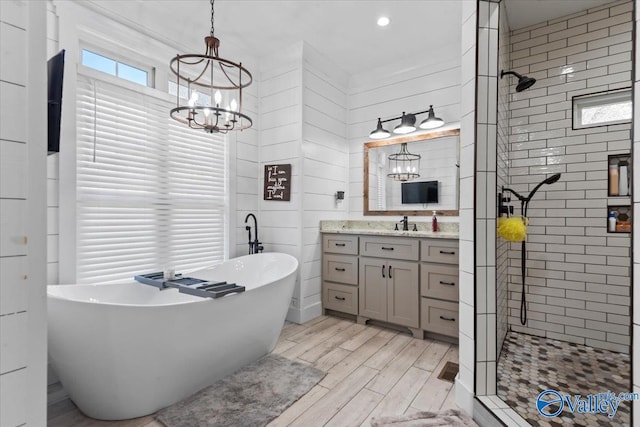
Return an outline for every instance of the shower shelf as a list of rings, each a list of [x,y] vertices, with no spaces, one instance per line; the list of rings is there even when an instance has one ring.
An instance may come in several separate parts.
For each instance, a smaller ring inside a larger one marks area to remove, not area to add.
[[[162,272],[138,275],[134,276],[135,280],[143,284],[154,286],[160,289],[175,288],[180,292],[205,298],[219,298],[232,293],[239,293],[245,291],[245,287],[233,283],[208,281],[196,278],[184,277],[178,273],[175,278],[171,280],[165,280]]]

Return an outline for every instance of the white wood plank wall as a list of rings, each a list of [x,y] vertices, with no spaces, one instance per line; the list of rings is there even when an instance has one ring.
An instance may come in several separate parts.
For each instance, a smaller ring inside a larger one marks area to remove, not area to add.
[[[0,2],[0,49],[2,56],[0,63],[0,382],[0,425],[10,427],[28,424],[44,426],[46,417],[46,308],[45,304],[46,280],[46,192],[46,121],[28,119],[32,117],[46,117],[45,29],[46,3],[9,0]]]

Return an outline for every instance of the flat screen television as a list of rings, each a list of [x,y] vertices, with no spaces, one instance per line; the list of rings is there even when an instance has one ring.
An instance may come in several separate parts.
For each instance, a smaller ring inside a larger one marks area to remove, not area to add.
[[[61,50],[60,52],[48,60],[47,66],[48,72],[48,154],[59,153],[60,137],[60,130],[62,107],[62,96],[64,68],[64,60],[65,50]]]
[[[434,203],[438,203],[438,180],[434,181],[426,181],[402,183],[402,204]]]

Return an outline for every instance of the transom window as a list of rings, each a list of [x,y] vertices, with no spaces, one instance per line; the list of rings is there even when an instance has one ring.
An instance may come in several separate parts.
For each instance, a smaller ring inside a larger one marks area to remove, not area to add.
[[[617,124],[630,123],[632,118],[632,96],[631,89],[624,89],[615,91],[573,97],[573,129],[578,129]]]
[[[150,86],[150,75],[149,71],[131,65],[92,51],[87,49],[82,49],[82,65],[89,68],[144,86]]]

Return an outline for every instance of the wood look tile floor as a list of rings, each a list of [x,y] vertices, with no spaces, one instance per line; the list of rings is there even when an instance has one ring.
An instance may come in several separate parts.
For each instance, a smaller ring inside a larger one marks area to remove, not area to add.
[[[270,427],[295,426],[368,426],[373,416],[409,413],[425,410],[430,411],[456,408],[453,383],[438,379],[438,375],[448,360],[458,364],[458,347],[448,343],[426,339],[420,340],[394,330],[368,325],[360,325],[352,321],[330,316],[322,316],[302,325],[286,323],[273,352],[288,358],[312,365],[327,372],[323,380],[268,425]],[[155,421],[153,415],[117,422],[99,421],[86,417],[68,399],[48,407],[48,427],[82,427],[107,426],[130,427],[163,427],[162,423]]]

